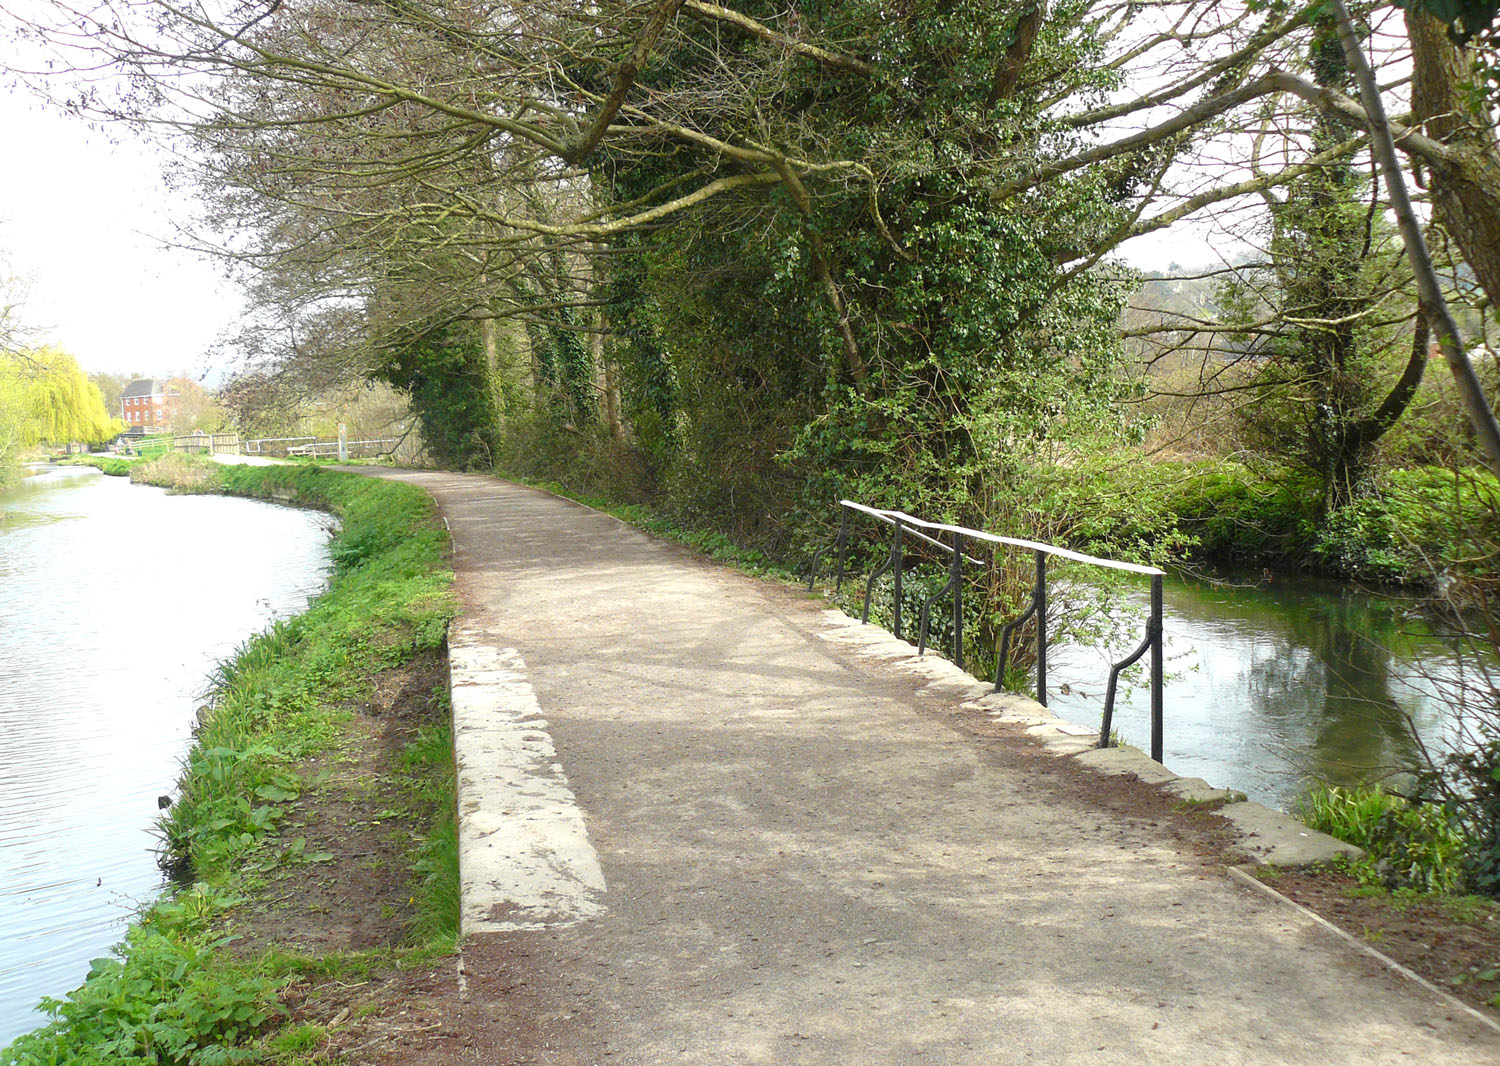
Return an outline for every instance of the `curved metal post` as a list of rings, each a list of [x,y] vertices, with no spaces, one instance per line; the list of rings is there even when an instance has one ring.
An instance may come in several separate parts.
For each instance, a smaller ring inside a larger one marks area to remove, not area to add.
[[[1151,615],[1149,620],[1151,643],[1151,758],[1159,763],[1164,762],[1163,739],[1163,660],[1164,656],[1163,609],[1163,577],[1155,574],[1152,578],[1151,595]]]
[[[1031,618],[1036,609],[1036,601],[1033,595],[1032,603],[1025,612],[1011,622],[1002,626],[997,655],[997,660],[993,691],[997,692],[1002,691],[1005,669],[1008,659],[1008,645],[1011,632]]]
[[[845,554],[847,541],[848,509],[840,506],[840,517],[839,530],[836,542],[837,554],[835,591],[840,591],[844,575],[845,563]]]
[[[940,588],[924,600],[921,606],[919,616],[919,655],[924,655],[930,626],[930,608],[933,603],[955,588],[953,579],[950,574],[949,580]]]
[[[1151,607],[1144,638],[1139,646],[1127,657],[1111,667],[1105,699],[1098,747],[1108,747],[1118,677],[1123,671],[1136,663],[1149,650],[1152,654],[1150,671],[1151,725],[1151,758],[1158,762],[1163,762],[1163,676],[1162,577],[1152,576]]]
[[[903,575],[902,556],[902,544],[903,524],[897,519],[895,526],[892,550],[892,559],[894,567],[893,610],[893,635],[899,640],[903,638],[902,609]]]
[[[878,579],[897,565],[900,557],[900,537],[901,523],[897,520],[894,524],[895,534],[891,553],[886,562],[872,573],[867,581],[861,620],[862,624],[868,624],[868,618],[873,587]]]
[[[828,550],[827,548],[819,548],[814,554],[811,561],[809,577],[807,586],[809,592],[814,590],[819,563]]]
[[[809,592],[814,590],[820,561],[831,550],[836,551],[837,562],[835,591],[840,591],[843,577],[845,551],[847,536],[848,510],[841,506],[839,530],[834,546],[826,546],[815,551],[811,561],[808,583]]]
[[[1038,549],[1036,553],[1036,583],[1034,593],[1034,603],[1036,615],[1037,649],[1036,653],[1037,669],[1037,700],[1043,707],[1047,706],[1047,692],[1046,675],[1047,671],[1046,584],[1046,554]]]
[[[861,618],[862,624],[868,624],[868,619],[871,595],[874,583],[891,568],[892,563],[889,559],[873,572],[867,581]]]
[[[1098,748],[1108,747],[1118,678],[1123,671],[1138,661],[1152,645],[1153,637],[1151,626],[1148,620],[1147,632],[1141,644],[1128,656],[1111,667],[1105,697]]]
[[[964,544],[963,535],[954,532],[953,552],[950,564],[950,584],[953,588],[952,617],[953,641],[953,661],[961,670],[963,666],[963,578]]]

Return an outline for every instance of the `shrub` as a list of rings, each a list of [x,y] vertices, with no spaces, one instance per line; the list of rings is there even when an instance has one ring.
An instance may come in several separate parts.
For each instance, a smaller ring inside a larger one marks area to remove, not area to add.
[[[155,459],[132,466],[128,474],[133,483],[157,486],[179,493],[202,493],[215,491],[220,485],[223,468],[207,459],[183,453],[168,452]]]
[[[1408,887],[1430,892],[1453,892],[1464,884],[1466,839],[1443,805],[1410,801],[1376,786],[1349,788],[1325,785],[1313,789],[1303,800],[1299,813],[1308,826],[1366,850],[1367,857],[1356,867],[1363,879],[1380,881],[1393,888]]]
[[[1443,572],[1462,578],[1488,576],[1495,568],[1494,549],[1500,530],[1500,483],[1489,471],[1425,467],[1389,471],[1349,504],[1331,514],[1312,547],[1312,554],[1325,569],[1355,578],[1400,583],[1430,584]]]
[[[207,900],[200,909],[191,905],[200,888],[148,910],[109,957],[94,960],[85,983],[63,999],[45,998],[41,1006],[53,1021],[41,1029],[21,1037],[0,1054],[3,1066],[93,1066],[97,1064],[150,1064],[154,1066],[204,1066],[247,1061],[254,1056],[252,1050],[237,1046],[281,1008],[274,1003],[275,981],[231,963],[221,949],[229,940],[211,938],[194,916],[223,902]]]
[[[1500,730],[1495,729],[1496,713],[1492,703],[1488,718],[1470,722],[1476,733],[1463,748],[1446,756],[1439,768],[1429,775],[1440,794],[1445,796],[1445,808],[1455,824],[1460,827],[1467,842],[1463,863],[1468,885],[1473,892],[1500,899]]]

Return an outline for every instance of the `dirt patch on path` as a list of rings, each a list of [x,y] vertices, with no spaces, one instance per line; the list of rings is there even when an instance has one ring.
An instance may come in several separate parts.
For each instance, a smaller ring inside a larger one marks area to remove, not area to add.
[[[569,995],[564,976],[579,960],[555,956],[531,934],[492,934],[472,938],[460,957],[446,956],[418,966],[388,968],[360,980],[294,986],[286,996],[296,1023],[322,1028],[320,1051],[328,1060],[379,1066],[453,1066],[472,1062],[492,1066],[592,1066],[611,1055],[579,997]]]

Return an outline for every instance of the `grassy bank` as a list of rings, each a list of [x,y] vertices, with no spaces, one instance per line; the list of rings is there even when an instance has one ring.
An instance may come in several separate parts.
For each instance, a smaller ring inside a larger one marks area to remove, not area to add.
[[[305,1003],[317,983],[420,957],[451,946],[457,922],[451,747],[448,738],[443,644],[453,604],[446,535],[427,494],[409,486],[314,469],[227,467],[177,456],[132,471],[133,478],[178,488],[284,500],[333,511],[344,526],[330,546],[335,568],[329,589],[303,613],[250,640],[213,676],[210,709],[186,758],[178,797],[161,822],[165,858],[186,878],[141,914],[111,956],[96,961],[83,987],[45,1005],[53,1021],[0,1053],[3,1064],[301,1062],[315,1043],[288,1000]],[[350,907],[362,918],[358,937],[342,933]],[[327,918],[336,900],[344,910],[335,929]]]
[[[131,469],[143,461],[139,458],[100,455],[81,455],[68,457],[58,460],[58,465],[71,466],[89,466],[98,469],[107,476],[129,476]]]

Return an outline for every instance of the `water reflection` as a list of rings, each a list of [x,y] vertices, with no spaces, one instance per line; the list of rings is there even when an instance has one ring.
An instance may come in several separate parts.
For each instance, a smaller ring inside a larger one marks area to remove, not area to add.
[[[1428,742],[1440,742],[1449,712],[1443,689],[1463,677],[1463,657],[1456,641],[1424,621],[1409,602],[1365,594],[1314,581],[1278,578],[1255,587],[1230,587],[1186,579],[1168,579],[1165,603],[1165,638],[1169,675],[1165,695],[1165,757],[1172,769],[1245,791],[1255,798],[1281,807],[1289,806],[1312,779],[1354,784],[1414,764],[1417,754],[1408,725],[1409,718]],[[1106,667],[1100,655],[1085,648],[1060,649],[1052,672],[1054,689],[1067,682],[1073,693],[1052,697],[1054,710],[1083,724],[1097,724]],[[1126,739],[1141,745],[1148,737],[1147,695],[1139,681],[1118,712],[1119,729]],[[1130,597],[1126,611],[1144,612],[1144,596]]]
[[[160,883],[153,855],[157,795],[170,791],[188,741],[196,695],[213,663],[273,617],[296,612],[326,580],[327,516],[227,497],[176,497],[79,467],[47,471],[0,497],[0,706],[0,1046],[41,1019],[31,1010],[43,995],[61,995],[79,983],[91,958],[104,954],[140,902],[150,898]]]

